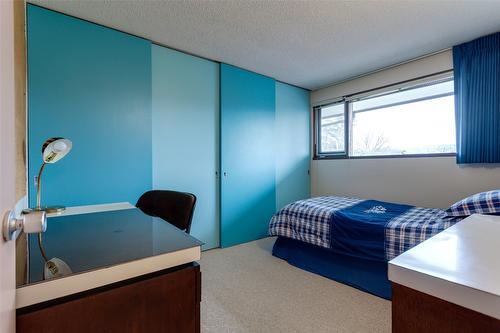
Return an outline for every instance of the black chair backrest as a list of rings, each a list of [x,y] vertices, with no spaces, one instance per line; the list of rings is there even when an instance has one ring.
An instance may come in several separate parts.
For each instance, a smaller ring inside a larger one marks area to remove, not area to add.
[[[136,206],[148,215],[161,218],[189,234],[196,201],[196,197],[194,194],[174,191],[162,190],[153,190],[144,193],[139,199]]]

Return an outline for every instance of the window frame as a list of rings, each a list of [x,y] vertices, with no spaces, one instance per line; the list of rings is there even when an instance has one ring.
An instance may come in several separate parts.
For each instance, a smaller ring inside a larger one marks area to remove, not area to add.
[[[373,155],[353,156],[352,151],[352,116],[353,118],[352,103],[357,101],[371,97],[376,97],[431,85],[453,80],[453,72],[450,70],[390,85],[365,91],[347,96],[329,103],[317,105],[312,108],[314,125],[313,127],[314,149],[313,160],[334,159],[376,159],[399,158],[439,157],[447,157],[456,156],[456,152],[444,153],[406,154],[382,155]],[[320,128],[321,124],[321,109],[340,103],[344,103],[344,119],[345,137],[344,152],[339,153],[321,152],[321,132]],[[449,93],[429,97],[425,97],[397,103],[391,106],[406,104],[426,100],[438,98],[453,95]],[[356,112],[364,112],[376,109],[377,108],[362,110]],[[406,88],[396,88],[404,84]],[[436,79],[437,76],[444,76],[440,79]],[[355,96],[363,95],[363,97],[355,97]]]
[[[348,103],[343,99],[334,102],[319,106],[313,107],[314,112],[315,136],[315,152],[314,157],[322,158],[322,156],[329,156],[337,158],[347,158],[349,155],[349,148],[348,144],[349,140],[349,118]],[[321,109],[327,107],[333,106],[343,104],[344,106],[344,150],[336,152],[331,151],[329,152],[322,152],[321,149]]]

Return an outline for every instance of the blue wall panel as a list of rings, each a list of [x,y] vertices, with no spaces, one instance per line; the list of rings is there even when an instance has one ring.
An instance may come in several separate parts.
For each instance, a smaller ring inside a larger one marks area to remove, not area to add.
[[[67,157],[57,163],[46,168],[43,181],[42,204],[48,205],[61,204],[68,206],[123,201],[128,201],[134,204],[140,194],[152,187],[151,122],[151,42],[130,35],[28,4],[28,111],[29,193],[31,206],[35,203],[34,178],[42,162],[41,147],[45,139],[55,136],[67,137],[73,141],[73,149]]]
[[[225,64],[221,64],[220,72],[221,90],[221,169],[222,173],[221,184],[221,245],[225,247],[253,240],[267,236],[268,223],[276,207],[275,166],[275,81],[270,78],[247,71]]]
[[[309,91],[286,84],[278,82],[276,82],[276,185],[276,201],[277,209],[280,209],[287,204],[301,199],[310,198],[310,177],[308,172],[310,164],[310,97]]]
[[[152,52],[152,66],[153,148],[153,188],[158,189],[170,189],[194,193],[197,197],[197,203],[191,229],[191,234],[205,243],[203,250],[219,246],[218,191],[216,175],[219,159],[219,64],[159,46],[153,45]]]

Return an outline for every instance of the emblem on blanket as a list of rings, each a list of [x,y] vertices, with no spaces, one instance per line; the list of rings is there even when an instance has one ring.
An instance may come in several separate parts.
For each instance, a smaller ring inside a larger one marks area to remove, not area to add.
[[[386,208],[382,206],[378,205],[379,206],[375,206],[367,210],[365,210],[365,213],[369,213],[382,214],[386,213]]]

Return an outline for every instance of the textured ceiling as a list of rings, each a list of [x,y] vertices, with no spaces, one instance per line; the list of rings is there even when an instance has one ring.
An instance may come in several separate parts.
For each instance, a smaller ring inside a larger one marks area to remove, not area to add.
[[[424,1],[420,0],[400,1],[282,1],[194,0],[190,1],[102,0],[73,1],[67,0],[35,0],[30,2],[147,38],[158,43],[208,58],[242,67],[302,87],[313,89],[449,47],[489,33],[500,31],[500,1]]]

